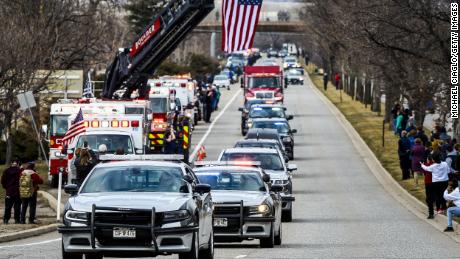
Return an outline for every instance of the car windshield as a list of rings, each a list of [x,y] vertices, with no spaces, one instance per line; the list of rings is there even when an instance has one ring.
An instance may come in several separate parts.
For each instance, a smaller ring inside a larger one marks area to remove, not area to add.
[[[103,167],[95,168],[83,185],[81,193],[121,192],[188,192],[188,188],[186,184],[183,180],[182,172],[179,167],[149,166],[114,166],[112,167]]]
[[[219,75],[215,76],[214,80],[219,81],[227,80],[228,78],[228,76],[224,75]]]
[[[99,145],[104,144],[106,145],[108,154],[114,154],[118,149],[122,149],[125,154],[133,154],[133,147],[130,136],[126,135],[97,134],[99,135],[80,135],[77,143],[76,148],[80,148],[84,146],[84,142],[87,142],[89,146],[93,151],[97,152]]]
[[[254,107],[250,110],[249,117],[254,118],[283,118],[285,117],[284,110],[283,108],[277,107]]]
[[[68,127],[68,119],[69,115],[52,115],[51,118],[51,125],[50,132],[51,136],[64,136],[67,131]]]
[[[271,77],[249,77],[249,81],[248,86],[250,88],[281,88],[279,77],[275,76]]]
[[[252,99],[254,100],[250,100],[246,102],[245,107],[246,110],[250,110],[253,105],[258,104],[264,104],[265,102],[265,100],[259,99]]]
[[[289,133],[289,126],[286,122],[274,121],[254,121],[253,124],[252,128],[266,128],[275,129],[279,132],[277,133]]]
[[[221,161],[259,161],[261,164],[261,168],[265,169],[266,170],[284,170],[284,168],[281,160],[278,154],[272,153],[224,153],[222,156]]]
[[[279,149],[279,145],[275,142],[240,142],[236,143],[235,147],[242,147],[240,148],[248,147],[265,148],[274,148],[278,147]]]
[[[168,110],[168,99],[164,97],[162,98],[150,98],[150,109],[151,109],[153,113],[166,113]]]
[[[201,183],[209,184],[212,190],[229,190],[252,191],[265,191],[265,187],[261,178],[258,172],[249,171],[219,170],[210,170],[208,171],[200,171],[196,172],[197,177]]]
[[[297,70],[291,69],[293,70],[290,70],[288,71],[289,75],[301,75],[301,72]]]

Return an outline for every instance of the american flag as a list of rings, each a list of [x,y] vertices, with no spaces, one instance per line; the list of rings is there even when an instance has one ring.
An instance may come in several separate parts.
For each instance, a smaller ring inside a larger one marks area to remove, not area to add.
[[[71,143],[75,136],[79,135],[85,132],[86,128],[84,124],[83,113],[81,107],[80,109],[68,130],[65,135],[62,141],[63,146],[67,146]]]
[[[262,0],[223,0],[222,7],[222,50],[229,53],[232,52],[252,48],[256,27],[259,19],[259,15],[262,4]]]
[[[94,96],[93,91],[93,87],[91,79],[90,72],[88,72],[88,77],[86,82],[83,88],[83,91],[82,96],[88,98],[93,98]]]

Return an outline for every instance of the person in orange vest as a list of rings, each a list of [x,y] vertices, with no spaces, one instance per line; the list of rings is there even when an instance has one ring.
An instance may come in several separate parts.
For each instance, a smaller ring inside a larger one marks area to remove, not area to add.
[[[201,161],[205,159],[203,158],[206,158],[206,151],[204,146],[202,144],[197,154],[197,161]]]

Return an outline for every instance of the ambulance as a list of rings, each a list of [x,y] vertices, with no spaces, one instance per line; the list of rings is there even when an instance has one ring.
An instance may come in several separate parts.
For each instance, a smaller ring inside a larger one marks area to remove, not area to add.
[[[60,156],[55,156],[63,150],[62,140],[66,133],[69,127],[69,118],[76,115],[81,107],[85,119],[89,117],[93,117],[97,115],[102,115],[106,116],[111,115],[117,116],[124,115],[138,115],[143,117],[142,122],[143,123],[149,119],[148,110],[150,105],[149,101],[142,100],[124,101],[105,101],[94,99],[68,99],[64,100],[58,100],[58,102],[51,105],[49,126],[45,126],[43,129],[47,134],[49,141],[50,158],[49,161],[49,180],[52,186],[56,187],[58,183],[58,176],[60,168],[64,168],[64,174],[68,174],[68,157]]]

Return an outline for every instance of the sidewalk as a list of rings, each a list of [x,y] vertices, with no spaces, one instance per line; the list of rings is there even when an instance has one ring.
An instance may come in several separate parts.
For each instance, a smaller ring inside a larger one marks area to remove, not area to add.
[[[12,217],[10,220],[10,224],[4,225],[6,224],[0,224],[0,237],[7,234],[16,233],[21,231],[40,227],[51,224],[56,223],[56,213],[49,205],[48,200],[44,198],[39,196],[37,204],[36,223],[38,224],[14,224],[13,211],[12,213]],[[0,206],[1,215],[0,216],[1,222],[3,221],[4,203],[1,203]],[[26,218],[26,223],[28,219],[28,212]]]

